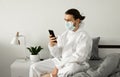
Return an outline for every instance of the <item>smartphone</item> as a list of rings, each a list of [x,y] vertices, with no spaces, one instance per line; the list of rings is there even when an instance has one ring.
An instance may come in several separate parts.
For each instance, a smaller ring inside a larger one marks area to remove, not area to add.
[[[52,30],[48,30],[50,35],[52,35],[52,37],[55,37],[54,31]],[[55,42],[57,42],[56,40]]]
[[[52,37],[55,37],[54,31],[52,30],[48,30],[50,35],[52,35]]]

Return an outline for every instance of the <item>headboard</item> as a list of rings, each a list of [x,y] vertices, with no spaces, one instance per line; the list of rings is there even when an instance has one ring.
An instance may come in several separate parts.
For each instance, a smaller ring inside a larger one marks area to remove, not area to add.
[[[100,45],[97,47],[102,48],[120,48],[120,45]]]
[[[99,52],[99,56],[102,58],[109,54],[114,53],[120,53],[120,45],[104,45],[100,44],[99,46],[98,44]]]

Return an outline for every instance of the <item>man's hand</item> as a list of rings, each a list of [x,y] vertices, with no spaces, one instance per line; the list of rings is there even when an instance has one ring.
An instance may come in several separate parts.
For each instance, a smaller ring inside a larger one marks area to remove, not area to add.
[[[52,76],[55,77],[57,77],[58,69],[55,67],[52,72]]]
[[[57,44],[56,39],[56,37],[52,37],[52,35],[50,35],[49,38],[49,42],[51,47],[52,47]]]

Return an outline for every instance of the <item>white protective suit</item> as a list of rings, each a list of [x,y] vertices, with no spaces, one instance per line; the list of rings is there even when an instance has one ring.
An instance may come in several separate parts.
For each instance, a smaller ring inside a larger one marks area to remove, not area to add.
[[[53,46],[55,47],[50,47],[50,45],[48,45],[51,55],[55,58],[47,60],[46,60],[42,62],[37,63],[32,65],[30,69],[30,77],[40,77],[40,74],[44,74],[44,73],[48,72],[48,73],[52,71],[52,70],[55,66],[57,67],[59,71],[58,72],[58,77],[69,77],[67,76],[72,75],[78,72],[87,70],[89,68],[89,64],[87,62],[90,57],[91,53],[92,45],[92,40],[88,34],[81,28],[83,27],[79,27],[79,28],[76,32],[70,31],[68,30],[64,32],[61,36],[58,36],[57,41],[57,45]]]

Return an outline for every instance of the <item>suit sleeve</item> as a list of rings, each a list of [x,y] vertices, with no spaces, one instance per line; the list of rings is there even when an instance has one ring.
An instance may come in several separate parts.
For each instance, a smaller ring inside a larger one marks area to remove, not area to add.
[[[57,44],[55,46],[51,47],[49,43],[48,46],[48,47],[52,56],[56,58],[60,58],[62,55],[62,50],[61,37],[59,35],[57,39]]]

